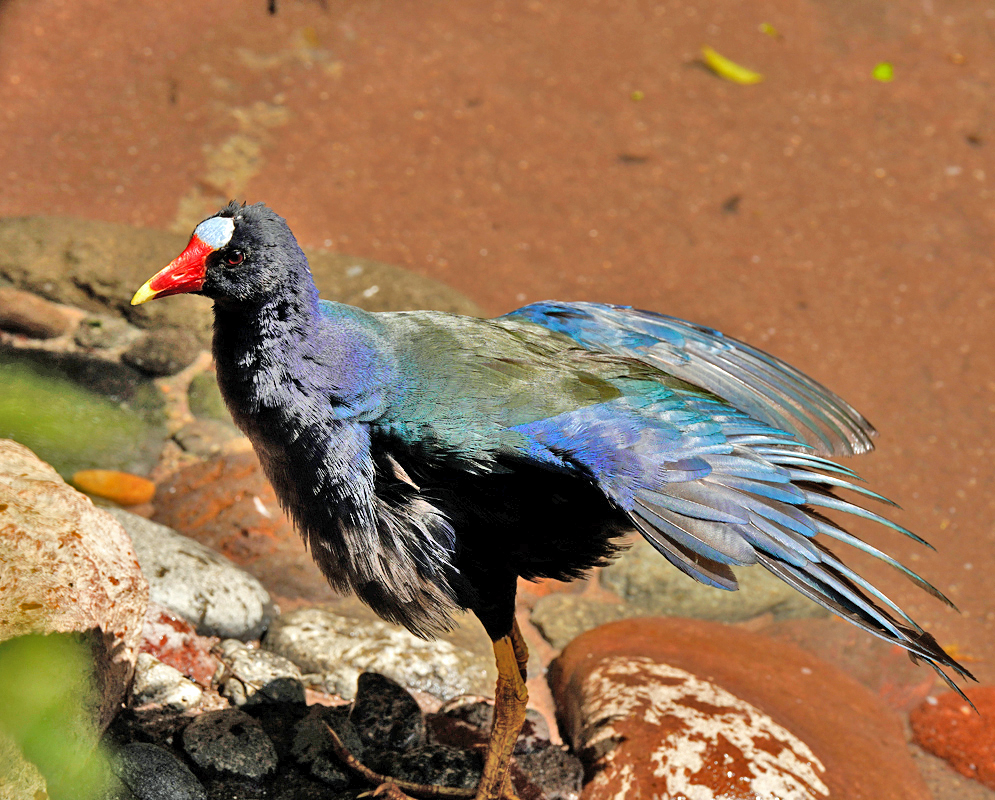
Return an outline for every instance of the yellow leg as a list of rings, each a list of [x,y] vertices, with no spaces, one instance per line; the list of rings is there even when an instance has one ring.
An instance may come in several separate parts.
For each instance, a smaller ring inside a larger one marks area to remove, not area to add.
[[[509,768],[512,753],[525,717],[528,694],[524,678],[524,670],[528,655],[527,648],[516,623],[511,634],[494,642],[493,646],[498,670],[493,725],[482,777],[474,800],[517,800],[510,781]]]

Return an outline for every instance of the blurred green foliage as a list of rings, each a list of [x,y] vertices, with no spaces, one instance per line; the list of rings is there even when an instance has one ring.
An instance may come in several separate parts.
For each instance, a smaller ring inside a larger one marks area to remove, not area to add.
[[[20,636],[0,643],[0,726],[17,744],[26,759],[34,764],[46,781],[50,800],[88,800],[102,796],[109,771],[106,760],[98,747],[98,733],[95,720],[100,701],[93,683],[93,663],[90,645],[81,637],[69,634]]]

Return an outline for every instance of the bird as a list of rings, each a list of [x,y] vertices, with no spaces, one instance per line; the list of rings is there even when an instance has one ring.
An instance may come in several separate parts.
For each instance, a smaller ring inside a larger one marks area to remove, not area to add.
[[[538,302],[489,320],[434,311],[371,312],[320,298],[306,258],[286,221],[266,205],[232,202],[197,225],[183,253],[137,289],[132,305],[185,292],[206,296],[214,302],[213,354],[220,392],[318,566],[335,589],[353,592],[382,618],[429,639],[452,627],[454,615],[471,610],[491,639],[498,672],[494,720],[476,800],[514,798],[509,760],[525,714],[527,647],[514,615],[518,579],[576,579],[615,557],[631,534],[640,535],[675,568],[703,584],[730,591],[738,588],[734,567],[761,567],[836,615],[928,663],[959,693],[951,675],[974,677],[893,601],[838,558],[826,542],[842,542],[886,562],[936,598],[953,605],[939,590],[886,553],[855,536],[824,514],[827,509],[878,523],[926,545],[919,536],[866,507],[865,501],[891,502],[862,485],[856,473],[835,459],[872,450],[875,430],[863,416],[836,394],[772,355],[710,328],[654,312],[591,302]]]

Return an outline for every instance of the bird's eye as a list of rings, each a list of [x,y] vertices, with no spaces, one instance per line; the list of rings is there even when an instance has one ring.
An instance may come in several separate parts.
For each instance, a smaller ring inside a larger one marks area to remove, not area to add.
[[[244,260],[244,253],[236,250],[231,252],[226,259],[228,264],[235,266],[240,265]]]

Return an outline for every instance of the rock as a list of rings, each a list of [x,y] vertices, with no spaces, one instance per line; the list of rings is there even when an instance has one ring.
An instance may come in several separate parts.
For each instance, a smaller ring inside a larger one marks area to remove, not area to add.
[[[834,616],[823,619],[801,619],[785,620],[762,627],[757,632],[774,639],[794,644],[841,669],[875,693],[888,705],[895,710],[907,713],[924,701],[937,680],[936,672],[921,663],[917,664],[910,659],[907,652],[893,644],[869,635]]]
[[[122,747],[116,754],[115,762],[117,774],[139,800],[207,800],[207,794],[202,784],[185,764],[171,752],[154,744],[136,742]]]
[[[131,705],[138,706],[153,704],[180,709],[191,708],[199,703],[203,694],[201,689],[193,682],[189,680],[177,669],[160,661],[148,653],[139,653],[137,658],[134,681],[132,686]]]
[[[174,328],[164,328],[138,340],[122,353],[121,357],[124,362],[149,375],[156,377],[166,376],[175,374],[191,364],[204,347],[195,335],[190,331]]]
[[[239,640],[229,639],[222,642],[215,648],[215,652],[224,665],[219,682],[219,692],[237,706],[259,703],[305,703],[305,693],[300,671],[292,661],[270,651],[249,647]]]
[[[551,666],[550,681],[563,722],[563,733],[597,776],[584,788],[583,798],[637,798],[637,791],[708,796],[725,786],[725,797],[757,796],[814,797],[843,797],[854,800],[928,800],[929,794],[906,749],[900,720],[866,689],[846,675],[793,646],[713,622],[672,619],[631,619],[605,625],[575,639]],[[774,795],[775,787],[793,787]]]
[[[349,717],[349,708],[344,706],[338,707],[311,706],[306,716],[295,725],[291,754],[295,761],[307,770],[310,775],[333,789],[346,788],[352,781],[351,774],[333,751],[327,725],[334,730],[348,751],[361,762],[365,761],[366,751]]]
[[[243,435],[233,424],[211,419],[197,419],[185,425],[173,435],[173,439],[177,442],[184,451],[202,458],[215,456],[222,452],[225,444]]]
[[[211,651],[218,641],[216,637],[203,637],[198,635],[191,624],[170,610],[151,600],[143,627],[141,651],[152,655],[162,662],[171,666],[204,687],[210,686],[220,663]]]
[[[543,748],[516,757],[518,765],[539,789],[546,800],[578,800],[581,792],[584,774],[584,768],[581,761],[564,747],[549,744]]]
[[[483,769],[483,755],[479,752],[469,751],[439,744],[420,745],[404,752],[392,752],[386,755],[380,763],[382,773],[398,779],[424,784],[467,789],[474,789],[479,782]]]
[[[394,681],[380,674],[368,672],[359,676],[356,694],[350,715],[350,719],[366,749],[404,751],[424,744],[426,736],[425,723],[420,707],[408,692]]]
[[[189,236],[116,224],[64,217],[39,216],[0,219],[0,276],[18,288],[33,291],[49,299],[90,311],[125,316],[133,324],[146,329],[180,328],[191,332],[203,348],[210,345],[212,318],[210,301],[203,297],[184,295],[171,298],[169,302],[129,306],[134,291],[184,249]],[[459,292],[438,282],[392,266],[341,254],[307,251],[316,283],[323,297],[353,304],[371,311],[427,308],[479,316],[479,308]]]
[[[212,371],[200,373],[193,377],[188,388],[188,403],[190,411],[193,415],[201,419],[232,423],[230,414],[221,396],[216,377]]]
[[[402,628],[377,620],[360,620],[343,616],[322,608],[300,608],[282,615],[274,620],[263,641],[263,646],[290,659],[306,673],[324,673],[329,690],[347,698],[354,696],[356,683],[361,672],[376,672],[388,677],[408,689],[421,691],[443,699],[466,693],[480,694],[489,688],[488,664],[485,658],[442,640],[430,642],[417,638]]]
[[[95,644],[96,677],[103,696],[94,722],[103,731],[122,702],[135,664],[148,597],[148,586],[140,571],[132,545],[121,525],[111,516],[93,506],[89,499],[64,483],[57,473],[22,445],[0,439],[0,579],[0,641],[31,633],[89,632]]]
[[[470,695],[465,695],[448,701],[440,707],[438,712],[430,718],[434,721],[430,727],[437,727],[439,717],[445,717],[448,721],[473,728],[485,742],[493,725],[493,715],[494,701],[489,698]],[[516,755],[523,755],[541,750],[549,746],[551,739],[549,726],[544,716],[534,708],[529,708],[514,750]],[[455,744],[452,740],[446,740],[442,743]]]
[[[98,469],[76,471],[71,478],[73,485],[81,491],[127,506],[148,503],[155,494],[155,484],[148,479],[129,473],[114,470]]]
[[[182,742],[184,751],[200,768],[210,774],[232,775],[256,781],[275,772],[277,765],[277,754],[273,743],[266,734],[258,721],[243,711],[233,708],[207,712],[196,717],[183,729]]]
[[[978,781],[991,789],[995,788],[995,686],[983,686],[969,690],[968,694],[977,709],[977,713],[955,692],[947,692],[937,697],[930,697],[910,714],[914,741],[927,751],[945,760],[959,773]]]
[[[142,335],[139,330],[119,317],[104,315],[90,315],[81,320],[74,335],[74,342],[81,347],[89,349],[112,350],[126,347],[136,340]]]
[[[76,314],[72,310],[44,299],[33,293],[10,288],[0,288],[0,329],[39,339],[49,339],[66,334],[76,320]]]
[[[677,616],[731,622],[746,620],[770,612],[777,620],[790,618],[827,616],[829,612],[808,599],[761,567],[749,567],[735,570],[741,588],[735,592],[718,590],[695,581],[676,569],[644,540],[640,538],[613,563],[601,571],[601,584],[616,593],[631,607],[626,616]]]
[[[131,537],[143,571],[150,579],[151,599],[194,623],[200,635],[244,639],[258,638],[266,628],[274,611],[269,595],[257,580],[214,551],[166,527],[120,509],[115,509],[110,512],[124,525]]]
[[[310,603],[333,602],[338,598],[306,551],[299,535],[282,511],[254,453],[245,452],[228,454],[184,468],[160,483],[155,500],[155,520],[180,531],[233,560],[257,577],[272,594],[287,600],[301,599]]]
[[[556,649],[562,649],[571,641],[582,633],[606,623],[634,616],[642,616],[638,610],[625,603],[611,603],[575,594],[553,593],[540,598],[535,604],[531,613],[530,619],[545,639]]]

